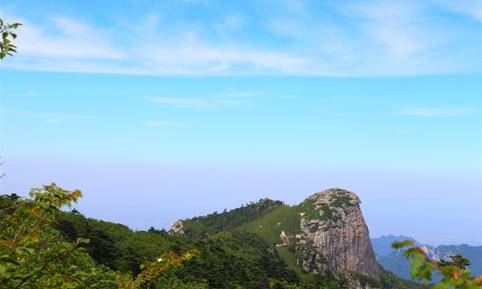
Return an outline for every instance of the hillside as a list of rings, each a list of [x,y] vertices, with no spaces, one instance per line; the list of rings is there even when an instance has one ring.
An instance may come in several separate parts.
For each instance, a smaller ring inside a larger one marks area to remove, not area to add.
[[[59,259],[55,266],[43,267],[55,276],[62,271],[63,281],[58,281],[59,277],[45,277],[42,282],[71,282],[73,278],[84,279],[85,288],[116,288],[120,276],[129,279],[143,275],[142,264],[161,262],[163,254],[174,253],[180,256],[185,252],[194,252],[184,259],[181,266],[172,267],[148,285],[135,288],[220,289],[296,289],[410,289],[426,287],[400,279],[377,265],[368,236],[368,231],[359,207],[360,200],[354,193],[339,189],[330,189],[313,195],[297,206],[288,206],[280,202],[264,199],[233,210],[185,220],[179,220],[170,232],[151,228],[147,231],[134,231],[124,225],[88,218],[74,209],[69,212],[54,210],[42,200],[52,200],[57,204],[57,197],[67,196],[67,200],[75,199],[81,192],[66,192],[53,185],[44,188],[53,194],[38,191],[37,200],[23,200],[16,196],[0,196],[0,212],[3,218],[16,222],[10,215],[17,206],[43,206],[34,209],[31,216],[22,223],[17,224],[22,232],[25,223],[38,214],[39,209],[52,216],[51,223],[44,223],[38,229],[35,222],[31,222],[31,229],[41,237],[35,238],[40,246],[38,250],[48,258],[52,248],[67,248],[81,238],[90,242],[82,241],[80,250]],[[9,227],[1,233],[15,238]],[[71,270],[82,270],[82,275],[71,276]],[[31,257],[36,262],[38,255],[34,253]],[[21,249],[14,254],[23,254]],[[1,272],[0,278],[7,276]],[[25,214],[23,209],[18,213]]]
[[[315,280],[321,276],[328,280],[333,280],[341,286],[347,286],[351,288],[414,288],[418,286],[398,279],[378,266],[368,235],[368,230],[359,207],[360,201],[354,193],[340,189],[329,189],[311,196],[301,203],[294,206],[289,206],[276,201],[264,200],[236,210],[185,220],[178,220],[171,230],[171,233],[180,236],[197,236],[219,234],[229,223],[229,228],[237,232],[244,231],[259,236],[272,247],[277,254],[281,257],[291,271],[296,273],[300,279],[307,281]],[[240,220],[232,221],[235,215],[243,216]]]
[[[177,230],[182,230],[184,235],[198,238],[214,234],[220,231],[233,229],[261,217],[284,205],[281,201],[276,201],[265,198],[256,202],[252,202],[235,209],[228,211],[226,210],[221,213],[216,212],[203,216],[196,217],[186,220],[182,220],[182,227]]]
[[[92,241],[86,246],[86,251],[98,262],[109,267],[114,270],[138,272],[142,261],[155,259],[162,252],[182,252],[196,248],[200,253],[173,274],[184,280],[206,280],[211,288],[255,288],[269,288],[270,283],[282,282],[295,283],[299,280],[297,275],[288,269],[284,261],[271,248],[269,244],[255,235],[244,232],[223,232],[198,240],[191,241],[187,237],[173,236],[162,230],[133,231],[122,225],[87,218],[77,213],[64,213],[59,218],[57,227],[69,240],[74,240],[78,237],[88,238]]]

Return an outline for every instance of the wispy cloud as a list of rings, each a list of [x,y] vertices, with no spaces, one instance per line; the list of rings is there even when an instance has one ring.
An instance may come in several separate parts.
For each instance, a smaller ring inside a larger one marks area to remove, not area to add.
[[[462,14],[471,17],[476,20],[482,22],[482,1],[478,0],[451,1],[445,0],[439,0],[435,1],[431,1],[436,5],[438,5],[450,10],[453,12]]]
[[[409,75],[468,72],[482,72],[482,58],[482,32],[475,29],[465,29],[466,16],[482,21],[482,5],[478,0],[442,1],[427,0],[415,1],[395,0],[391,1],[373,0],[361,4],[357,1],[346,1],[320,4],[316,1],[301,1],[287,0],[278,5],[278,1],[274,2],[269,16],[264,17],[252,11],[265,11],[270,2],[254,2],[238,7],[235,14],[225,5],[204,5],[203,9],[227,12],[214,17],[201,13],[195,18],[171,19],[169,13],[160,15],[159,11],[154,10],[140,18],[124,22],[100,23],[89,22],[66,16],[43,17],[44,21],[35,21],[6,13],[9,19],[18,20],[24,23],[18,40],[19,52],[17,56],[2,63],[6,67],[35,70],[95,72],[158,75],[305,75],[328,76]],[[163,6],[166,11],[192,6],[174,2]],[[209,3],[209,1],[187,0],[183,3]],[[211,106],[200,100],[192,100],[196,105]],[[440,15],[440,8],[454,13]]]
[[[384,46],[389,55],[397,60],[405,60],[409,57],[412,57],[425,49],[429,45],[430,37],[423,35],[424,29],[422,25],[419,5],[403,3],[396,1],[391,2],[377,1],[371,4],[365,3],[354,9],[360,17],[364,20],[361,25],[367,35],[375,41],[373,42]]]
[[[404,135],[413,133],[413,131],[408,129],[396,128],[389,128],[384,130],[382,130],[386,133],[393,134],[397,134]]]
[[[398,115],[406,116],[427,117],[456,117],[469,115],[474,112],[470,108],[464,107],[411,107],[401,110]]]
[[[19,19],[23,24],[19,30],[19,35],[17,43],[19,51],[26,56],[58,59],[65,58],[73,58],[82,59],[86,58],[109,59],[120,59],[125,57],[124,53],[110,41],[108,37],[104,37],[109,33],[101,29],[76,20],[64,17],[55,17],[50,20],[48,27],[36,25],[24,19]]]
[[[190,127],[191,125],[183,123],[169,121],[161,120],[148,120],[143,122],[144,125],[154,127],[166,127],[179,128]]]
[[[215,94],[204,96],[190,97],[192,96],[177,96],[175,97],[159,96],[148,97],[148,101],[159,105],[183,108],[200,109],[221,109],[243,107],[247,107],[253,105],[256,100],[253,98],[263,95],[264,93],[260,91],[242,90],[228,90]]]
[[[154,103],[161,105],[178,107],[183,108],[203,109],[214,108],[232,108],[236,107],[249,105],[251,103],[249,101],[241,99],[232,99],[212,97],[163,97],[157,96],[148,98],[148,100]]]
[[[50,124],[62,124],[66,123],[71,124],[91,124],[95,123],[96,119],[95,117],[86,115],[66,114],[62,113],[42,112],[37,112],[25,110],[6,109],[2,109],[0,112],[1,116],[12,117],[29,118],[38,120],[45,123]]]

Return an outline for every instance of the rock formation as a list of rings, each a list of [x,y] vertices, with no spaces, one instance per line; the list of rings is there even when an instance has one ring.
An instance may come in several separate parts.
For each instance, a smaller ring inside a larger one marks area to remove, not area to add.
[[[172,235],[182,236],[185,234],[184,229],[184,225],[182,220],[177,220],[172,226],[169,232]]]
[[[277,245],[280,246],[287,246],[289,243],[289,238],[287,234],[282,230],[280,234],[281,243]]]
[[[317,272],[357,272],[375,278],[381,275],[369,237],[368,230],[360,209],[360,200],[354,193],[340,189],[329,189],[312,195],[301,204],[300,221],[301,236],[297,242],[298,252],[301,257],[300,263],[306,271]]]

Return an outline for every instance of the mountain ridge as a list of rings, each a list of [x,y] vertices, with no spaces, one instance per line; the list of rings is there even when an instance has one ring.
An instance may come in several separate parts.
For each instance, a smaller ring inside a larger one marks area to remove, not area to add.
[[[223,213],[215,213],[200,217],[177,221],[170,230],[171,234],[197,238],[208,235],[214,235],[226,229],[244,231],[258,235],[274,246],[290,268],[298,272],[311,273],[326,275],[337,274],[349,280],[351,288],[378,288],[379,280],[388,274],[378,264],[369,237],[368,228],[363,217],[360,207],[361,200],[355,193],[339,188],[331,188],[310,195],[303,201],[297,205],[289,206],[280,201],[262,199],[258,202]],[[243,216],[244,222],[232,222],[228,220],[236,215]],[[230,224],[229,226],[214,224],[215,220]]]
[[[294,289],[410,289],[426,287],[399,278],[380,267],[374,261],[373,251],[368,236],[368,229],[364,221],[356,194],[342,189],[329,189],[310,196],[298,205],[289,206],[280,201],[265,199],[228,211],[178,221],[171,232],[151,228],[147,231],[135,231],[124,225],[88,218],[73,208],[72,212],[60,211],[53,226],[60,236],[70,242],[82,238],[91,240],[82,248],[98,265],[110,272],[121,272],[139,274],[142,262],[156,260],[160,254],[181,254],[188,251],[196,252],[178,268],[173,268],[165,277],[176,282],[207,284],[206,288],[227,289]],[[184,222],[187,228],[195,224],[191,233],[185,234]],[[12,202],[8,197],[0,197],[0,208],[3,201]]]

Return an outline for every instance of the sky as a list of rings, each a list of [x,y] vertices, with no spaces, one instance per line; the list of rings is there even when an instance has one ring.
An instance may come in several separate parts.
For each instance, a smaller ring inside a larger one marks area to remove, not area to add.
[[[18,31],[18,55],[2,60],[0,76],[1,147],[2,165],[1,193],[16,192],[25,196],[30,187],[54,182],[68,189],[80,189],[85,193],[77,208],[85,215],[126,224],[135,229],[168,227],[177,220],[232,208],[267,196],[294,205],[311,194],[334,186],[355,191],[362,200],[362,208],[372,236],[403,234],[431,244],[482,244],[482,12],[482,1],[410,1],[214,1],[208,0],[160,1],[46,1],[11,1],[1,4],[1,17],[8,22],[18,21],[24,24]]]

